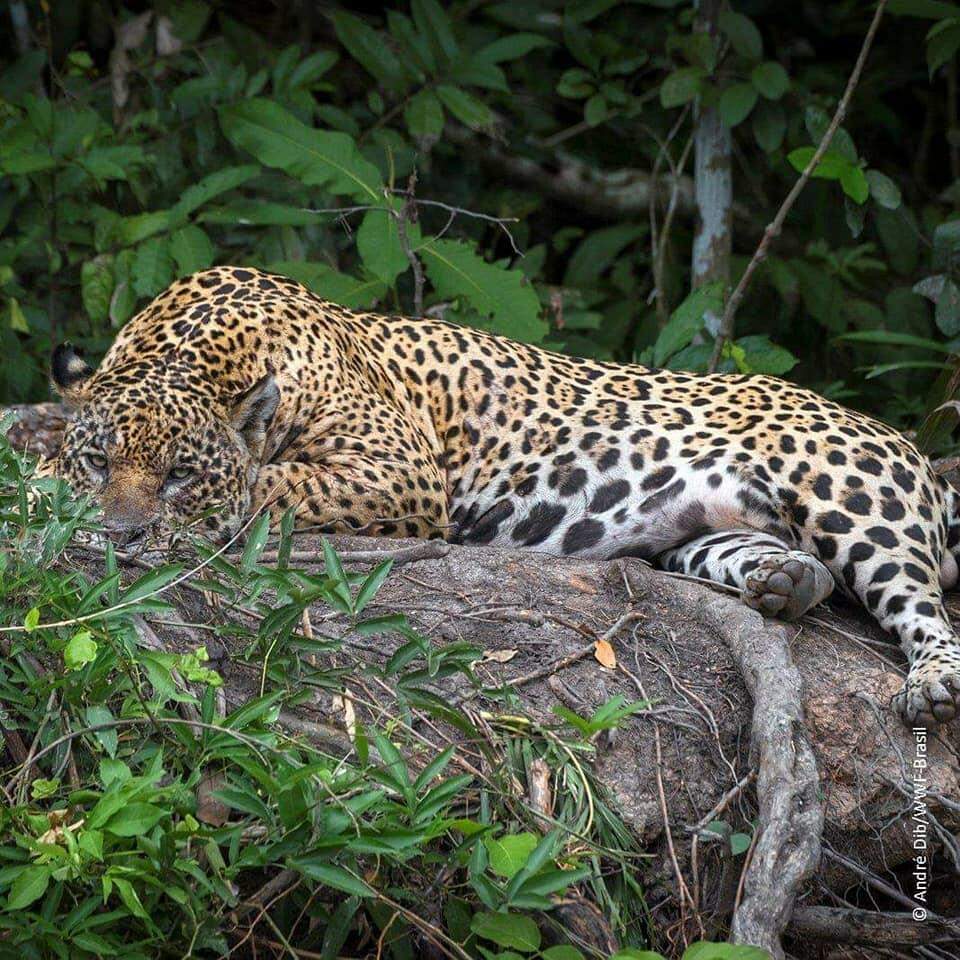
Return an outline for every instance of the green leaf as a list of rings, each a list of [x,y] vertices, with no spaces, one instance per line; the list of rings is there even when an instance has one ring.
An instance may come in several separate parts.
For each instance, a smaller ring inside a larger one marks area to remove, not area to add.
[[[788,349],[772,343],[766,335],[752,335],[736,339],[736,345],[744,351],[748,365],[753,373],[781,376],[791,370],[799,361]]]
[[[84,715],[87,723],[91,727],[97,727],[101,729],[95,729],[93,734],[111,759],[115,756],[119,741],[119,737],[113,714],[108,707],[102,704],[94,704],[87,707]]]
[[[247,536],[239,566],[244,573],[248,573],[252,571],[264,549],[270,533],[270,516],[268,512],[264,512],[256,521]]]
[[[948,21],[943,21],[932,28],[926,37],[926,55],[928,67],[928,73],[931,80],[938,69],[953,58],[960,47],[960,21],[955,19]]]
[[[790,86],[789,76],[781,65],[774,61],[768,61],[756,66],[751,72],[751,81],[761,95],[771,100],[778,100],[789,90]]]
[[[723,308],[723,284],[719,281],[704,286],[693,292],[675,309],[666,325],[661,331],[654,345],[654,366],[661,366],[677,351],[691,343],[695,336],[703,327],[705,313],[710,312],[717,313]]]
[[[215,256],[215,248],[205,231],[195,225],[191,224],[171,234],[169,240],[169,251],[176,264],[177,277],[183,277],[207,268],[212,264]]]
[[[258,165],[248,165],[225,167],[210,174],[185,190],[179,201],[170,211],[170,220],[172,225],[184,223],[189,215],[212,199],[241,185],[258,176],[261,172]]]
[[[945,354],[951,354],[951,349],[946,345],[934,340],[909,334],[883,330],[872,330],[868,331],[860,331],[839,335],[836,339],[842,341],[873,343],[883,345],[909,346],[932,350]]]
[[[50,879],[53,867],[49,865],[36,865],[25,867],[18,873],[11,886],[9,891],[5,908],[10,911],[22,910],[40,898],[45,892]]]
[[[182,564],[168,564],[143,574],[120,596],[120,601],[125,604],[132,604],[134,601],[154,596],[179,576],[183,569]]]
[[[858,204],[865,203],[869,195],[869,185],[863,170],[857,166],[849,165],[841,172],[840,181],[844,193]]]
[[[516,949],[526,953],[531,953],[539,949],[541,942],[540,932],[534,921],[529,917],[516,914],[487,912],[475,914],[471,920],[470,928],[473,933],[484,939],[490,940],[499,946]]]
[[[540,318],[540,303],[535,291],[519,270],[509,270],[486,262],[467,244],[452,240],[432,239],[423,244],[418,251],[430,279],[441,297],[464,297],[485,318],[490,319],[489,328],[501,333],[526,342],[539,342],[548,332],[547,324]]]
[[[668,109],[686,104],[695,98],[699,94],[701,81],[706,77],[706,72],[703,68],[690,66],[678,69],[666,77],[660,86],[660,100],[663,107]]]
[[[281,169],[306,185],[324,187],[334,194],[350,196],[362,201],[380,203],[382,199],[382,180],[376,167],[361,155],[353,139],[345,133],[318,130],[305,126],[290,113],[271,101],[259,97],[220,108],[220,123],[225,135],[234,145],[251,153],[264,165]]]
[[[420,34],[428,38],[436,53],[440,54],[442,60],[449,62],[455,61],[459,54],[459,49],[454,35],[451,21],[444,9],[436,0],[411,0],[411,10],[416,27]]]
[[[785,112],[780,104],[762,100],[752,113],[752,128],[756,142],[765,153],[771,153],[779,149],[784,139],[787,123]]]
[[[592,231],[586,236],[569,259],[563,279],[564,286],[583,288],[598,285],[602,274],[612,266],[622,252],[631,244],[647,232],[647,226],[634,223],[625,223]]]
[[[960,6],[940,0],[891,0],[889,7],[890,12],[894,14],[931,19],[940,19],[948,17],[960,17]]]
[[[404,110],[404,117],[409,133],[415,137],[425,137],[438,138],[442,133],[444,122],[443,106],[431,90],[424,89],[414,96]]]
[[[17,298],[11,296],[8,300],[9,322],[10,329],[22,333],[29,333],[29,326],[25,315]]]
[[[567,944],[560,944],[548,948],[542,951],[541,955],[544,960],[584,960],[584,954],[577,948]]]
[[[102,255],[84,262],[81,268],[81,293],[83,304],[89,318],[96,324],[103,324],[108,322],[110,303],[114,288],[113,257]]]
[[[169,811],[152,803],[144,802],[132,802],[124,805],[105,823],[103,828],[106,832],[119,837],[132,837],[144,835],[164,817],[169,815]]]
[[[332,17],[334,29],[339,40],[355,59],[386,88],[396,92],[403,90],[407,83],[404,70],[382,34],[370,27],[359,18],[342,10],[337,10]]]
[[[357,278],[340,272],[325,264],[320,263],[296,261],[281,261],[272,263],[267,267],[270,271],[298,280],[319,296],[351,308],[368,308],[387,293],[387,287],[380,279],[371,277]]]
[[[436,89],[437,95],[448,110],[459,120],[470,128],[480,130],[488,128],[492,125],[493,117],[489,108],[481,101],[459,88],[448,84],[441,84]]]
[[[398,229],[397,216],[388,208],[367,211],[356,234],[357,250],[367,271],[390,287],[394,285],[398,276],[410,268],[410,262],[401,245]],[[407,222],[406,233],[411,249],[415,249],[421,241],[419,224]]]
[[[104,881],[108,880],[116,887],[122,901],[131,914],[141,919],[149,919],[149,916],[143,906],[138,894],[130,881],[114,875],[109,874],[104,877]]]
[[[730,837],[730,846],[731,852],[734,856],[738,856],[744,853],[749,849],[751,842],[751,837],[747,833],[737,832]]]
[[[337,864],[315,858],[303,857],[289,861],[289,866],[297,871],[327,887],[345,892],[351,895],[363,898],[369,898],[375,896],[375,891],[365,882]]]
[[[753,60],[758,60],[762,55],[763,49],[762,40],[759,30],[750,18],[725,7],[719,14],[719,27],[727,37],[736,53]]]
[[[196,219],[200,222],[235,226],[240,225],[245,226],[250,225],[303,226],[322,222],[330,216],[318,214],[307,208],[264,200],[250,200],[238,198],[223,205],[205,209]]]
[[[845,172],[852,166],[848,160],[840,155],[828,149],[819,161],[811,176],[817,178],[835,180],[840,180]],[[816,152],[816,147],[807,146],[793,149],[788,155],[787,159],[798,172],[803,172],[813,158]]]
[[[830,116],[821,108],[815,105],[809,105],[804,112],[804,123],[812,142],[818,146],[826,135],[831,122]],[[859,159],[857,151],[852,138],[847,130],[843,126],[838,126],[830,143],[830,151],[839,155],[855,165]]]
[[[608,115],[607,103],[605,98],[602,94],[598,93],[590,97],[585,104],[584,113],[584,120],[591,126],[596,126],[605,121]]]
[[[758,100],[758,94],[754,86],[748,83],[743,82],[733,84],[725,89],[720,97],[719,106],[720,115],[724,123],[730,127],[735,127],[749,116]]]
[[[935,322],[942,333],[949,337],[956,336],[960,331],[960,288],[952,279],[948,279],[945,283],[936,300],[935,313]]]
[[[31,797],[35,800],[40,800],[48,798],[56,794],[60,786],[60,778],[54,779],[35,778],[30,784],[31,790]]]
[[[935,269],[949,270],[955,268],[960,260],[960,219],[954,219],[940,224],[935,228],[933,236],[933,265]]]
[[[873,379],[885,374],[902,370],[930,369],[939,370],[953,369],[952,365],[944,362],[928,361],[903,361],[879,365],[871,367],[857,367],[858,372],[864,372],[866,380]]]
[[[33,631],[38,626],[40,619],[40,611],[38,607],[34,607],[29,610],[24,619],[24,626],[26,631],[29,632]]]
[[[88,630],[80,630],[68,641],[63,651],[65,666],[71,670],[76,670],[93,661],[97,657],[98,645]]]
[[[902,202],[901,193],[894,181],[876,169],[868,169],[866,173],[866,179],[869,185],[870,195],[876,203],[885,208],[891,210],[899,208]]]
[[[498,38],[484,47],[474,54],[474,59],[495,63],[519,59],[534,50],[555,45],[552,41],[545,37],[534,33],[517,33]]]
[[[537,836],[531,833],[521,833],[494,838],[490,837],[484,838],[483,842],[488,852],[490,869],[509,880],[524,866],[533,850],[537,847],[539,840]]]
[[[131,271],[134,289],[139,296],[155,296],[170,285],[174,277],[173,261],[170,254],[169,241],[167,237],[155,237],[137,246]]]
[[[684,952],[682,960],[771,960],[768,952],[762,948],[724,943],[716,943],[702,942],[691,946]]]
[[[378,565],[367,575],[358,591],[354,604],[355,613],[359,615],[376,595],[389,574],[393,564],[392,558]]]

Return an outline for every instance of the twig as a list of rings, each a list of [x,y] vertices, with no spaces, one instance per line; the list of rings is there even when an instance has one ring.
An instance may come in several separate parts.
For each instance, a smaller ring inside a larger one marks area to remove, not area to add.
[[[424,560],[441,559],[449,553],[451,546],[448,542],[436,539],[423,541],[413,545],[390,550],[369,550],[345,551],[337,554],[343,563],[377,563],[392,559],[395,566]],[[289,556],[289,561],[301,563],[320,562],[323,558],[317,551],[292,551]],[[265,551],[260,558],[261,563],[275,562],[278,557],[278,551]]]
[[[687,105],[669,131],[665,140],[661,140],[655,131],[648,127],[644,128],[650,137],[657,142],[659,148],[651,173],[651,180],[658,183],[662,161],[666,159],[671,169],[672,181],[668,210],[665,216],[662,232],[658,230],[656,212],[659,196],[656,190],[649,190],[648,213],[650,224],[654,294],[658,323],[661,328],[666,325],[669,318],[669,312],[663,287],[664,260],[669,232],[679,195],[680,175],[686,160],[693,139],[689,139],[683,151],[679,164],[674,165],[670,151],[670,146],[689,114],[691,106]]]
[[[729,805],[756,777],[756,771],[751,769],[744,777],[725,793],[710,811],[702,817],[698,823],[687,828],[689,832],[696,834],[705,829],[708,824],[715,820],[726,810]]]
[[[767,256],[771,243],[780,234],[787,215],[829,147],[836,132],[843,120],[859,81],[885,9],[887,0],[878,0],[876,10],[844,92],[829,126],[813,155],[771,222],[767,227],[751,260],[727,302],[708,367],[709,372],[716,372],[725,345],[732,337],[736,313],[744,297],[755,272]]]
[[[391,192],[407,196],[409,201],[418,206],[432,207],[444,210],[454,217],[461,215],[491,223],[499,227],[509,239],[513,252],[520,257],[524,256],[507,225],[509,223],[519,223],[520,219],[516,217],[499,217],[448,204],[440,201],[416,198],[409,195],[407,191],[397,188],[392,188]]]
[[[415,191],[417,180],[417,174],[414,168],[409,177],[405,193],[405,201],[399,213],[395,214],[400,246],[411,266],[414,278],[414,317],[420,317],[423,313],[423,294],[425,283],[425,277],[422,264],[411,243],[407,230],[407,223],[416,223],[417,217],[417,210],[415,200]]]
[[[510,681],[510,686],[512,690],[518,687],[543,678],[566,668],[594,653],[599,641],[609,641],[625,626],[642,618],[642,613],[630,611],[619,618],[617,622],[600,637],[577,651],[555,660],[539,669]]]

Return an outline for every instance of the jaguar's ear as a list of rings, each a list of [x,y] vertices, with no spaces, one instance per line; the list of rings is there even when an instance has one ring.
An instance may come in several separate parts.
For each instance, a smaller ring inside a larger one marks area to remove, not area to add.
[[[54,389],[68,406],[76,405],[83,398],[88,379],[93,372],[91,367],[78,354],[70,343],[62,343],[54,350],[51,361],[51,382]]]
[[[280,392],[272,374],[267,374],[257,381],[254,385],[234,399],[229,414],[232,425],[242,436],[251,454],[257,462],[262,456],[266,434],[280,401]]]

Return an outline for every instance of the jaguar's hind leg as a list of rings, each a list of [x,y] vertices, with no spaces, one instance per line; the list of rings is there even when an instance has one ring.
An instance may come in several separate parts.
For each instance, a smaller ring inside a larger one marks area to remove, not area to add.
[[[666,569],[729,585],[740,589],[743,602],[767,616],[793,621],[831,594],[834,587],[834,579],[826,567],[812,554],[797,550],[776,537],[753,530],[735,530],[710,533],[659,555],[658,562]]]

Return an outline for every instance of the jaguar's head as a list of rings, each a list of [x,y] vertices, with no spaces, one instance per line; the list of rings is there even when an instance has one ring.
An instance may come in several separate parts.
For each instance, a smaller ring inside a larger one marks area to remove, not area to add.
[[[190,528],[223,541],[237,531],[250,507],[251,489],[262,461],[266,434],[281,397],[273,376],[267,375],[225,403],[217,398],[211,383],[198,379],[196,372],[162,358],[153,357],[94,372],[70,345],[61,345],[53,354],[51,382],[72,412],[56,462],[56,472],[79,493],[90,493],[102,508],[105,531],[118,543],[131,544],[155,533]]]

